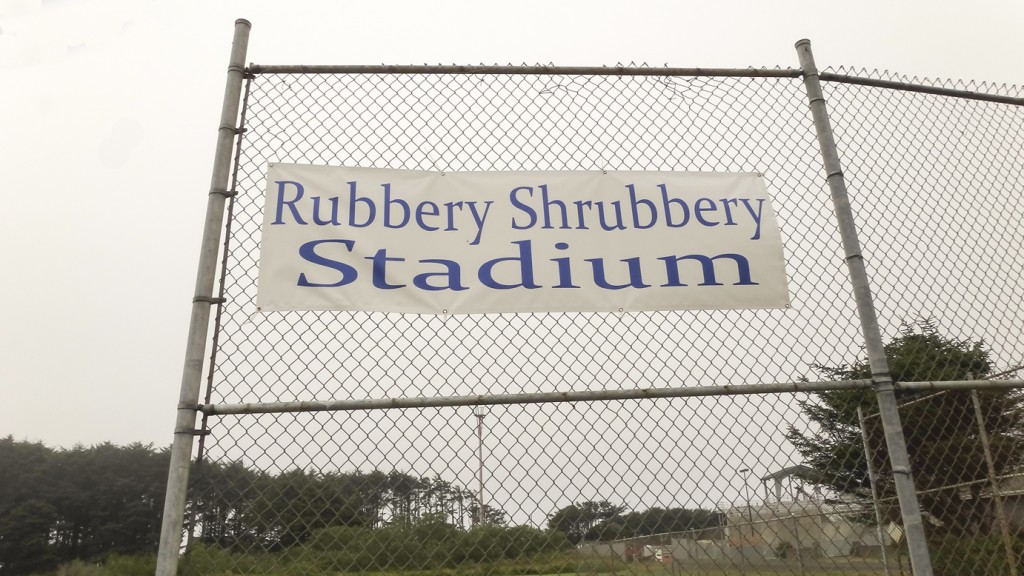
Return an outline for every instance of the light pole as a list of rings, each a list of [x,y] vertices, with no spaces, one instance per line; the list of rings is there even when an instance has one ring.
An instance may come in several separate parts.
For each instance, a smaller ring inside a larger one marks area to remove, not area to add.
[[[484,465],[483,442],[483,421],[488,411],[485,406],[475,406],[473,413],[477,420],[478,450],[478,511],[476,521],[477,526],[483,523],[484,517]]]
[[[738,470],[742,477],[744,486],[743,487],[744,491],[745,505],[748,516],[749,528],[751,533],[749,541],[753,541],[753,527],[752,512],[750,508],[750,503],[749,486],[747,478],[748,474],[752,471],[749,468],[745,467]]]

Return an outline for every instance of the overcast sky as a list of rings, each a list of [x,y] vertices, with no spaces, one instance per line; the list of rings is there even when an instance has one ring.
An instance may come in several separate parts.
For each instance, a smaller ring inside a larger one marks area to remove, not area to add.
[[[233,22],[242,16],[252,22],[248,61],[264,64],[551,63],[561,65],[610,65],[629,62],[688,67],[796,67],[795,40],[810,38],[819,67],[853,66],[894,71],[913,76],[1023,84],[1024,4],[1017,0],[960,2],[764,2],[601,1],[433,2],[173,2],[106,0],[0,0],[0,167],[4,184],[0,209],[0,253],[5,271],[0,298],[6,307],[0,332],[0,434],[60,446],[107,441],[170,444],[172,427]]]

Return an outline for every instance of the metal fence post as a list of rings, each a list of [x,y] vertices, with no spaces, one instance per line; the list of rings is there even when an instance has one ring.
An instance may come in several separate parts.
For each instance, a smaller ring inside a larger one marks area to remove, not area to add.
[[[866,421],[864,417],[862,409],[858,405],[857,409],[858,419],[860,424],[862,440],[864,448],[865,458],[869,479],[871,485],[872,503],[876,519],[877,535],[880,545],[880,551],[884,568],[885,575],[889,576],[890,572],[886,542],[884,537],[882,528],[883,518],[879,504],[875,472],[872,462],[873,455],[870,448],[866,431]]]
[[[1009,525],[1004,506],[988,435],[985,428],[984,419],[979,396],[977,390],[972,390],[971,395],[978,426],[979,437],[983,449],[997,516],[1000,524],[1001,535],[1006,552],[1010,576],[1018,576],[1017,559],[1013,549],[1013,543],[1010,533]]]
[[[834,138],[809,40],[797,41],[796,46],[829,186],[841,236],[862,330],[891,462],[896,489],[904,525],[913,572],[914,576],[932,576],[933,573],[901,423],[896,402],[893,383],[889,370],[854,220]]]
[[[225,200],[231,193],[228,189],[233,143],[238,131],[236,127],[248,40],[251,24],[242,18],[235,22],[234,33],[216,148],[192,309],[171,452],[156,572],[157,576],[173,576],[177,571],[177,563],[181,545],[183,518],[186,501],[189,472],[209,324],[211,305],[217,302],[213,295],[224,215]]]

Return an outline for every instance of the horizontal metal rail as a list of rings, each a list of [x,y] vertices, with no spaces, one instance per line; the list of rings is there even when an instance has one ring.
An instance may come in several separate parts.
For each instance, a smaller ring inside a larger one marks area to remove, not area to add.
[[[959,381],[955,382],[946,380],[945,384],[958,384],[954,387],[943,387],[933,394],[931,394],[913,399],[899,404],[900,409],[919,403],[924,402],[952,391],[965,389],[998,390],[1022,387],[1014,383],[1022,381],[1006,380],[993,380],[1019,371],[1024,369],[1024,364],[998,372],[987,376],[979,380]],[[1002,385],[996,384],[994,387],[987,384],[978,385],[979,382],[1009,382],[1009,385]],[[903,388],[910,390],[923,389],[910,386],[903,385]],[[878,413],[873,413],[865,416],[865,418],[873,418],[878,416]],[[927,385],[932,383],[907,383],[915,385]],[[972,386],[961,386],[965,382],[971,382]],[[924,390],[936,390],[935,388],[923,387]]]
[[[479,65],[265,65],[251,64],[245,70],[250,74],[310,74],[393,74],[448,75],[557,75],[580,76],[715,77],[742,77],[799,78],[802,74],[799,69],[733,68],[696,68],[615,66]],[[819,72],[820,81],[851,84],[954,97],[1020,106],[1024,106],[1024,98],[997,95],[965,90],[960,90],[823,72]]]
[[[937,493],[945,491],[955,490],[979,484],[990,483],[993,479],[987,476],[983,478],[952,484],[924,490],[918,490],[917,494],[926,494]],[[1016,478],[1024,476],[1024,473],[1011,473],[1013,474],[997,475],[994,479],[998,481]],[[878,502],[893,501],[897,498],[893,497],[880,498]],[[986,498],[991,497],[991,493],[982,493],[979,497]],[[1002,493],[1006,496],[1006,491]]]
[[[810,392],[846,388],[871,388],[870,380],[849,381],[775,383],[765,384],[629,389],[488,395],[478,395],[439,397],[421,397],[268,403],[222,404],[208,404],[199,406],[199,410],[210,415],[328,411],[349,411],[381,409],[465,406],[604,401],[725,395],[768,394],[786,392]]]
[[[965,90],[961,90],[913,84],[909,83],[868,78],[824,72],[820,72],[818,78],[822,81],[851,84],[905,91],[961,98],[1020,106],[1024,106],[1024,98],[997,95]]]
[[[1024,388],[1024,380],[959,380],[957,381],[906,382],[900,382],[896,384],[896,388],[901,390],[916,391],[925,391],[929,390],[942,391],[967,390],[977,389],[978,390],[1004,390],[1018,388]]]
[[[817,392],[840,389],[870,389],[873,384],[867,379],[844,381],[797,382],[760,384],[582,391],[489,395],[475,395],[440,397],[421,397],[264,403],[218,404],[204,404],[197,408],[205,414],[212,415],[342,411],[494,405],[576,402],[587,402],[665,398]],[[898,383],[897,388],[916,390],[962,389],[999,389],[1024,387],[1024,381],[974,381]]]
[[[490,65],[469,66],[465,65],[259,65],[251,64],[246,70],[252,74],[380,74],[465,75],[576,75],[599,76],[654,76],[725,77],[762,77],[795,78],[800,77],[801,71],[797,69],[716,68],[629,67],[625,66],[512,66]]]

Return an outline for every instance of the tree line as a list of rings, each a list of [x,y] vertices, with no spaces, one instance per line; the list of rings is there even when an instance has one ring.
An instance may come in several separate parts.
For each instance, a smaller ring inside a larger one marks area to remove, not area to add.
[[[238,462],[204,462],[195,465],[184,518],[189,548],[248,553],[278,553],[300,546],[325,551],[332,547],[328,541],[337,537],[334,554],[342,554],[345,542],[361,541],[362,557],[349,550],[344,558],[359,566],[395,567],[400,556],[417,565],[436,565],[440,554],[450,563],[461,557],[474,562],[485,556],[550,552],[584,540],[611,539],[701,528],[722,523],[715,513],[701,510],[659,509],[626,513],[625,507],[603,501],[574,503],[550,514],[547,530],[509,525],[506,512],[493,506],[479,507],[477,493],[437,476],[421,477],[398,471],[311,472],[295,469],[277,473],[251,469]],[[120,447],[109,443],[60,449],[10,437],[0,438],[0,576],[45,572],[75,560],[98,562],[110,555],[153,554],[158,547],[170,452],[138,443]],[[383,549],[392,560],[362,558],[382,542],[392,542]],[[445,540],[427,545],[432,538]]]
[[[427,519],[463,530],[476,526],[504,526],[507,521],[505,512],[489,505],[483,505],[482,515],[475,493],[439,477],[418,477],[398,471],[311,472],[295,469],[276,474],[249,469],[238,463],[221,464],[204,462],[198,471],[186,515],[191,520],[195,537],[200,542],[229,548],[275,550],[303,543],[316,531],[331,526],[342,526],[378,529],[397,524],[416,524]]]
[[[626,511],[626,507],[602,500],[575,503],[558,510],[549,517],[548,524],[550,529],[562,532],[570,543],[575,545],[585,541],[608,541],[660,534],[715,530],[720,530],[725,524],[725,517],[721,512],[702,509],[672,508],[666,509],[656,507],[643,511]],[[700,538],[707,538],[706,534]]]
[[[0,574],[25,574],[50,570],[60,564],[76,559],[99,559],[111,553],[130,554],[155,550],[158,543],[169,459],[168,452],[137,443],[123,446],[106,443],[88,447],[77,446],[66,450],[55,450],[38,443],[18,441],[9,436],[0,440]]]
[[[128,555],[154,552],[158,548],[170,452],[138,443],[122,446],[109,443],[55,450],[40,443],[16,440],[10,436],[0,439],[0,575],[43,572],[76,559],[98,561],[110,554]],[[189,544],[211,545],[236,550],[280,550],[306,542],[315,532],[337,526],[377,530],[398,525],[443,524],[459,530],[482,526],[503,527],[507,521],[505,512],[485,504],[481,512],[475,493],[438,477],[419,477],[396,471],[318,473],[292,469],[278,474],[246,468],[238,462],[220,463],[206,461],[195,465],[185,515],[186,530],[193,535]]]

